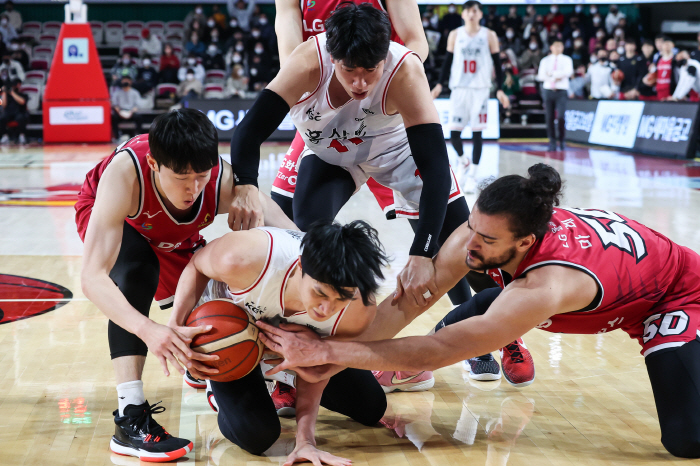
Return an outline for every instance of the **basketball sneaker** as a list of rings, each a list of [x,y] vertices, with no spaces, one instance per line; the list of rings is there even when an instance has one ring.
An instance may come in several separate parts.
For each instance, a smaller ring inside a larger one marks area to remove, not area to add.
[[[208,387],[205,380],[198,379],[192,376],[190,372],[186,371],[183,377],[186,384],[191,387],[195,389],[204,389]]]
[[[189,440],[171,436],[166,430],[151,417],[155,414],[162,413],[166,409],[161,406],[157,406],[160,402],[150,406],[147,401],[140,405],[128,405],[124,410],[124,416],[119,416],[119,410],[114,410],[115,434],[110,441],[110,448],[113,452],[121,455],[138,457],[141,461],[150,462],[161,462],[172,461],[183,456],[192,451],[193,445]]]
[[[529,385],[535,380],[535,369],[533,359],[521,337],[510,344],[507,345],[500,350],[501,363],[504,375],[507,381],[512,385],[516,387],[524,387]]]
[[[205,382],[206,393],[207,400],[210,406],[213,411],[218,413],[218,404],[213,393],[213,390],[211,386],[211,382],[207,379]]]
[[[482,381],[490,381],[499,380],[501,377],[500,367],[498,363],[492,355],[489,352],[488,354],[463,361],[463,366],[465,370],[469,371],[469,377],[472,379]]]
[[[434,386],[435,380],[431,371],[410,372],[404,371],[371,371],[382,387],[383,391],[389,393],[396,391],[421,391],[428,390]]]
[[[273,392],[271,393],[271,397],[278,415],[284,417],[293,417],[296,413],[295,407],[296,401],[296,389],[286,384],[278,382]]]

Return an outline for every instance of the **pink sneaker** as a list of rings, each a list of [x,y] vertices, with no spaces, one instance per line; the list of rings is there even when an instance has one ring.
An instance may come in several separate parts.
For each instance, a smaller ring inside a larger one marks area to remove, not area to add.
[[[434,386],[435,380],[431,371],[410,372],[404,371],[371,371],[382,387],[385,393],[389,393],[395,391],[423,391],[428,390]]]
[[[501,363],[504,375],[507,381],[512,385],[516,387],[524,387],[529,385],[535,380],[535,369],[533,359],[521,337],[513,342],[500,349]]]

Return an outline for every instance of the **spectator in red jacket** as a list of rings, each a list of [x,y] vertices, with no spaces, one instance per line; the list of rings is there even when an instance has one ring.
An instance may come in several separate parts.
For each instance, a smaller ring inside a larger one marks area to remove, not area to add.
[[[552,5],[550,8],[550,13],[547,14],[544,19],[544,24],[547,30],[550,30],[552,24],[556,24],[559,30],[562,30],[564,23],[564,17],[562,13],[560,13],[557,5]]]
[[[179,81],[177,77],[178,70],[180,66],[180,62],[176,55],[174,55],[172,46],[166,43],[163,50],[163,54],[160,59],[160,81],[163,83],[178,83]]]

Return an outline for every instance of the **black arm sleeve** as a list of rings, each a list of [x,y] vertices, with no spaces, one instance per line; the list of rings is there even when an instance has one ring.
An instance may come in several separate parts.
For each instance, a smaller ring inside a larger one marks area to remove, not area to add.
[[[503,70],[501,65],[500,54],[498,53],[491,54],[493,62],[497,86],[496,89],[501,90],[503,85],[504,79],[504,75]]]
[[[447,52],[444,59],[440,72],[438,80],[438,83],[442,85],[449,78],[451,65],[452,65],[454,54],[451,52]]]
[[[432,257],[437,253],[438,245],[438,237],[441,231],[446,212],[451,185],[451,178],[447,151],[441,124],[436,123],[427,123],[406,128],[409,145],[416,165],[423,183],[419,206],[419,218],[413,243],[408,254],[415,256]]]
[[[265,88],[260,94],[251,108],[235,130],[231,142],[231,164],[237,185],[253,185],[257,186],[258,172],[260,161],[260,146],[274,131],[283,121],[290,108],[286,101],[274,92]]]

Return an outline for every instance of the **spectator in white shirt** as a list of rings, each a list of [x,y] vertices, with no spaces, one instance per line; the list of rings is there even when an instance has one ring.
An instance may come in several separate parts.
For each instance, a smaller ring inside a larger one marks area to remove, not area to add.
[[[10,25],[17,31],[22,30],[22,18],[21,13],[14,9],[14,4],[12,0],[7,0],[5,3],[5,10],[4,12],[8,17]]]
[[[141,33],[142,37],[140,44],[140,52],[141,56],[153,56],[157,57],[161,55],[162,51],[162,42],[156,35],[152,34],[148,28],[144,28]]]
[[[677,85],[673,94],[669,99],[675,101],[680,100],[685,98],[691,90],[695,90],[696,92],[700,92],[700,62],[691,58],[687,51],[681,51],[676,56],[676,60],[680,68],[679,71],[679,77]]]
[[[15,29],[11,24],[8,17],[7,13],[2,13],[0,16],[0,34],[2,35],[2,39],[7,47],[9,47],[12,39],[19,37]]]
[[[619,12],[617,5],[610,5],[609,11],[605,19],[605,27],[609,35],[614,33],[613,32],[618,25],[621,18],[625,18],[626,17],[625,13]]]
[[[559,146],[561,150],[565,149],[564,139],[565,135],[564,115],[568,98],[569,80],[574,73],[573,62],[571,58],[563,54],[564,46],[563,41],[559,38],[555,38],[550,45],[550,54],[541,60],[538,71],[537,80],[543,82],[543,101],[547,126],[547,132],[549,140],[549,151],[556,151],[556,136],[554,127],[555,109],[559,127]]]
[[[608,62],[608,53],[604,50],[599,50],[597,54],[598,61],[589,67],[587,73],[587,78],[590,84],[590,96],[594,99],[607,99],[612,98],[618,88],[612,78],[613,69]]]
[[[255,0],[250,0],[247,4],[242,0],[227,0],[227,9],[230,17],[238,19],[238,26],[245,31],[249,31],[251,26],[250,22],[255,8]]]
[[[185,81],[188,70],[193,70],[196,80],[203,83],[205,76],[206,72],[202,64],[197,62],[197,58],[194,54],[190,54],[187,59],[182,62],[179,70],[178,71],[178,80],[181,82]]]

